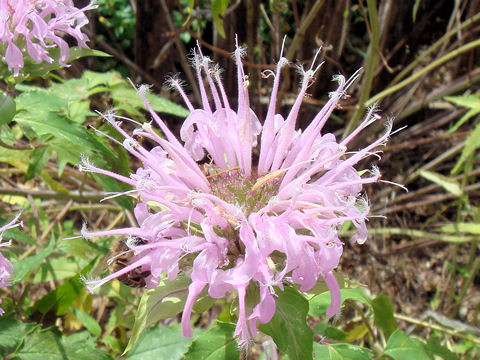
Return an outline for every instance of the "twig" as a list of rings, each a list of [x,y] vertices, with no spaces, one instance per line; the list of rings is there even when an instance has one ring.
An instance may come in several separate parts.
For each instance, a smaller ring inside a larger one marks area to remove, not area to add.
[[[440,194],[418,201],[412,201],[405,204],[400,205],[383,209],[384,210],[378,210],[380,214],[384,215],[401,211],[421,206],[425,206],[431,204],[438,203],[442,201],[455,199],[459,197],[453,194],[449,193],[447,194]],[[480,183],[476,183],[465,187],[463,192],[466,193],[480,189]]]
[[[380,35],[376,5],[376,1],[372,0],[367,0],[369,22],[371,30],[370,41],[365,62],[365,72],[360,89],[360,93],[355,110],[345,129],[343,136],[344,138],[354,130],[363,114],[366,107],[369,106],[366,102],[370,94],[374,78],[376,65],[377,66],[379,55],[378,55],[380,39]]]
[[[172,33],[176,34],[174,42],[178,52],[179,52],[179,59],[183,70],[192,88],[194,97],[199,104],[203,102],[202,101],[195,77],[193,74],[191,67],[186,59],[185,55],[186,51],[184,46],[176,33],[176,28],[171,18],[170,10],[165,1],[166,0],[160,0],[160,3],[163,10],[163,18],[166,22]]]
[[[14,145],[10,145],[0,140],[0,146],[7,149],[14,150],[33,150],[34,148],[31,144],[25,145],[19,145],[21,144]]]
[[[47,190],[41,190],[37,191],[25,189],[0,187],[0,194],[18,195],[28,197],[26,196],[30,195],[34,198],[49,199],[70,199],[78,201],[99,201],[104,198],[107,194],[100,192],[86,192],[79,194],[76,192],[63,193]]]
[[[202,39],[195,33],[193,31],[189,30],[190,35],[197,40],[199,44],[203,47],[207,48],[213,52],[214,52],[225,57],[232,58],[232,53],[220,48],[214,46]],[[276,66],[275,64],[260,64],[252,63],[246,60],[242,59],[242,63],[246,66],[259,69],[266,70],[266,69],[275,70]]]
[[[60,213],[58,213],[50,224],[47,228],[42,234],[40,238],[40,242],[43,242],[51,231],[57,222],[61,220],[69,210],[74,200],[70,199]]]
[[[286,57],[288,60],[292,60],[294,55],[302,40],[308,28],[316,17],[318,13],[324,4],[324,0],[316,0],[305,19],[303,20],[300,27],[296,32],[294,37],[286,53]]]
[[[35,203],[33,197],[29,194],[28,193],[27,198],[28,200],[32,209],[32,214],[33,216],[36,233],[37,243],[40,243],[41,231],[38,214],[38,211]]]
[[[432,324],[412,318],[411,317],[399,314],[394,314],[395,318],[414,324],[419,325],[448,334],[455,337],[461,338],[465,340],[471,341],[475,343],[480,344],[480,339],[475,338],[474,336],[470,337],[464,335],[457,332],[435,324]]]
[[[142,76],[145,80],[151,84],[155,85],[159,90],[163,85],[157,81],[145,71],[138,66],[132,61],[123,55],[107,43],[99,38],[95,36],[93,36],[95,38],[95,42],[103,49],[110,54],[119,60],[134,71]],[[93,35],[85,28],[85,33],[90,37]]]
[[[415,238],[425,238],[430,239],[444,243],[461,243],[472,242],[477,238],[475,236],[457,235],[450,235],[443,233],[437,233],[430,231],[424,231],[412,229],[398,228],[373,228],[369,229],[369,234],[374,235],[396,235],[405,236]],[[402,250],[412,247],[412,245],[410,244],[403,247],[397,248],[391,252],[378,254],[378,255],[383,256],[387,256],[392,255]],[[345,235],[349,234],[353,234],[353,232],[345,232]],[[344,235],[343,233],[340,235]]]

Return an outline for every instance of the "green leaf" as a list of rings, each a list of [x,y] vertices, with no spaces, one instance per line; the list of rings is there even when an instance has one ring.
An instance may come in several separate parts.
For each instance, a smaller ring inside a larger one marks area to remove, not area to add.
[[[25,280],[29,276],[32,271],[37,269],[46,257],[51,254],[55,246],[55,241],[53,237],[49,244],[38,253],[32,256],[30,256],[20,261],[12,261],[14,266],[14,271],[11,280],[13,283]]]
[[[413,338],[408,337],[404,332],[400,330],[396,330],[389,338],[385,349],[383,354],[387,355],[395,360],[403,360],[407,359],[414,360],[431,360],[427,353],[426,353],[424,345],[418,340]]]
[[[78,258],[86,260],[90,260],[94,254],[96,254],[99,250],[98,245],[92,242],[90,242],[82,238],[69,238],[67,239],[62,239],[58,244],[58,249],[68,254]]]
[[[295,289],[287,286],[284,291],[277,291],[276,306],[276,310],[272,319],[269,323],[260,325],[259,329],[266,334],[271,336],[277,346],[280,350],[288,355],[290,360],[297,360],[295,359],[305,360],[312,359],[312,353],[313,333],[307,324],[306,319],[309,308],[307,300]]]
[[[8,316],[9,315],[5,315],[0,318],[0,356],[4,357],[8,355],[15,350],[22,341],[24,336],[31,331],[35,324],[24,324],[20,322],[16,319]]]
[[[49,150],[47,146],[39,146],[33,150],[32,157],[31,155],[29,166],[26,173],[24,181],[25,182],[32,179],[36,176],[40,174],[40,173],[44,168],[48,161],[50,156]]]
[[[52,63],[43,62],[39,64],[32,61],[30,62],[25,62],[25,64],[22,73],[26,74],[27,79],[29,76],[38,77],[44,77],[50,72],[57,69],[65,67],[57,62],[60,57],[60,51],[58,47],[54,47],[49,53],[49,54],[55,61]],[[79,47],[70,47],[70,54],[67,63],[69,63],[80,58],[90,56],[107,57],[112,56],[102,51],[92,49],[88,49]]]
[[[455,180],[434,172],[429,171],[425,170],[421,170],[420,175],[426,179],[444,188],[448,192],[456,196],[462,196],[462,191],[459,184]]]
[[[469,120],[478,114],[479,111],[476,109],[470,109],[449,129],[445,132],[445,134],[449,134],[453,133],[459,129],[457,128],[459,128]]]
[[[152,359],[161,360],[178,360],[183,359],[183,355],[187,350],[192,340],[191,338],[185,338],[181,333],[181,329],[179,325],[173,325],[175,326],[149,328],[145,331],[137,343],[129,352],[125,358],[129,360],[148,360]]]
[[[41,263],[39,270],[35,275],[32,283],[39,283],[48,281],[52,280],[57,282],[68,278],[74,277],[80,270],[78,265],[70,258],[63,257],[56,259],[52,259],[45,263]]]
[[[77,333],[73,335],[61,337],[50,330],[37,328],[32,333],[25,337],[22,345],[15,353],[15,359],[30,360],[109,360],[114,359],[103,351],[95,348],[95,344],[92,337],[86,332]]]
[[[330,360],[370,360],[374,358],[371,350],[366,348],[361,347],[357,345],[345,344],[329,344],[321,345],[323,344],[314,343],[313,350],[315,359]]]
[[[141,109],[146,110],[145,106],[141,98],[133,87],[126,83],[112,87],[111,92],[111,96],[114,101],[115,105],[118,110],[122,110],[132,115],[141,116],[141,113],[137,110]],[[189,115],[189,111],[183,107],[168,100],[160,97],[158,95],[148,92],[146,97],[153,109],[157,112],[170,114],[184,118]]]
[[[78,276],[73,278],[59,286],[55,290],[50,292],[36,302],[32,308],[33,310],[37,310],[43,314],[45,314],[51,310],[56,309],[56,315],[59,316],[64,314],[72,304],[79,295],[84,288],[84,286],[79,280]]]
[[[72,360],[113,360],[113,357],[102,350],[96,348],[95,342],[93,337],[87,332],[81,332],[68,336],[63,336],[61,339],[61,346],[59,346],[59,351],[65,354],[67,359]],[[41,359],[45,360],[46,358]]]
[[[431,336],[427,341],[427,349],[430,354],[440,356],[441,359],[446,360],[457,360],[457,358],[454,353],[453,353],[448,349],[440,344],[439,340],[434,336]]]
[[[469,157],[474,155],[475,151],[480,147],[480,123],[478,123],[467,139],[465,145],[463,149],[460,157],[455,166],[451,171],[451,175],[455,175],[459,173],[461,169],[463,164]]]
[[[415,0],[414,6],[413,7],[412,16],[412,20],[415,24],[417,12],[419,7],[420,3],[421,0]]]
[[[85,290],[84,284],[80,281],[80,274],[78,274],[59,286],[54,290],[45,295],[34,304],[32,310],[36,310],[43,314],[44,314],[56,308],[56,316],[62,315],[66,312],[81,293],[81,292]],[[92,261],[79,273],[87,273],[93,265],[94,261]]]
[[[458,106],[464,107],[477,110],[478,111],[480,111],[480,96],[475,94],[471,94],[473,95],[450,96],[448,96],[444,97],[444,99]]]
[[[0,148],[0,162],[9,164],[25,172],[28,167],[29,161],[32,151],[30,150],[26,150],[22,151],[9,149],[5,148]]]
[[[397,325],[394,317],[393,308],[391,301],[389,297],[384,295],[380,295],[371,302],[374,311],[375,323],[379,328],[383,330],[387,338],[397,329]]]
[[[101,337],[102,330],[100,326],[96,320],[91,316],[87,313],[81,310],[73,308],[74,309],[71,309],[72,312],[85,327],[90,333],[97,337]]]
[[[188,294],[188,287],[191,282],[190,278],[183,276],[179,276],[173,281],[162,281],[157,288],[145,291],[140,301],[131,337],[124,353],[128,352],[139,340],[141,335],[146,329],[162,319],[173,317],[182,311]]]
[[[13,239],[19,242],[37,246],[37,241],[31,238],[28,234],[17,227],[9,229],[7,229],[3,234],[3,239]],[[1,220],[0,222],[0,226],[6,225],[11,219],[7,219],[5,220]]]
[[[326,310],[331,302],[331,297],[330,292],[325,292],[318,295],[309,300],[309,316],[322,316],[326,314]],[[362,303],[372,308],[371,300],[366,296],[361,288],[354,288],[352,289],[341,289],[341,304],[343,304],[345,300],[354,300]]]
[[[58,338],[55,334],[47,330],[38,330],[38,329],[31,334],[30,334],[24,338],[23,346],[16,353],[17,357],[23,360],[40,360],[44,359],[59,360],[63,360],[63,357],[59,350],[60,350],[57,342]]]
[[[13,119],[15,115],[16,111],[16,104],[13,98],[5,94],[0,92],[0,124],[2,125],[9,124]]]
[[[185,360],[213,360],[238,359],[240,352],[233,337],[233,335],[235,328],[235,324],[221,322],[217,321],[210,329],[202,333],[200,336],[196,337],[188,349],[188,351],[185,355]]]
[[[212,5],[212,12],[213,20],[217,28],[217,30],[222,38],[225,38],[225,33],[223,25],[223,15],[225,12],[227,8],[230,1],[231,0],[213,0]]]
[[[438,230],[442,232],[453,233],[466,233],[476,235],[480,235],[480,223],[466,223],[460,222],[458,223],[450,224],[440,227]]]

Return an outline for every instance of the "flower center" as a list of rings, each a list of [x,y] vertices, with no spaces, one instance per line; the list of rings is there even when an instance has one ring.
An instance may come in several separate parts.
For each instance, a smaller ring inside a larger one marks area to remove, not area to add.
[[[281,178],[275,177],[261,181],[261,180],[267,177],[260,178],[253,174],[250,178],[246,178],[238,167],[230,169],[224,170],[212,164],[203,164],[202,169],[210,184],[211,193],[224,201],[241,207],[246,217],[250,214],[259,210],[265,206],[271,198],[277,194],[280,184]]]
[[[264,207],[272,197],[276,195],[280,186],[280,178],[273,178],[266,181],[259,186],[260,178],[253,174],[250,178],[246,178],[238,167],[230,169],[224,170],[212,164],[204,164],[202,167],[203,171],[209,182],[212,194],[226,202],[241,207],[247,218],[251,213],[257,211]]]

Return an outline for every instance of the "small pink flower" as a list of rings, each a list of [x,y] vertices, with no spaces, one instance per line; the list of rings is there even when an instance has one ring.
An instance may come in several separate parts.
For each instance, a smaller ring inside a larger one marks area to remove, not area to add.
[[[136,268],[151,272],[147,284],[154,286],[164,273],[172,282],[181,271],[190,276],[191,281],[182,319],[183,334],[191,337],[190,318],[192,307],[199,293],[206,288],[210,297],[218,299],[235,292],[238,297],[238,320],[235,332],[241,346],[256,334],[257,324],[269,322],[275,312],[276,291],[289,284],[297,284],[301,291],[309,291],[322,277],[331,291],[332,300],[327,316],[338,314],[340,307],[340,289],[332,272],[338,265],[344,247],[337,232],[345,222],[352,222],[358,231],[352,240],[362,244],[366,239],[365,221],[369,211],[369,204],[361,191],[364,184],[378,181],[380,176],[376,169],[361,176],[354,167],[361,159],[377,153],[375,149],[386,141],[391,129],[389,124],[384,135],[361,150],[347,153],[347,145],[360,131],[379,118],[372,107],[357,129],[343,141],[337,142],[333,133],[322,134],[322,128],[348,88],[357,77],[358,73],[348,80],[337,75],[338,89],[330,94],[330,99],[304,131],[296,130],[296,121],[303,98],[318,68],[300,69],[303,77],[299,93],[287,117],[275,113],[281,70],[289,62],[282,56],[275,71],[270,103],[263,127],[249,105],[248,80],[244,73],[241,60],[245,50],[237,46],[235,53],[238,84],[238,106],[235,111],[230,105],[221,82],[219,70],[199,51],[194,54],[194,63],[203,100],[202,108],[195,109],[184,93],[176,77],[169,82],[181,94],[190,112],[180,131],[182,144],[152,109],[145,96],[146,86],[141,86],[138,91],[151,115],[166,137],[159,137],[150,123],[135,123],[138,127],[131,135],[122,129],[120,118],[110,113],[103,117],[124,136],[123,146],[143,164],[130,178],[98,168],[85,159],[80,169],[107,175],[131,185],[139,200],[135,212],[140,227],[94,232],[83,231],[83,236],[125,235],[143,240],[141,245],[132,240],[129,245],[136,255],[131,265],[101,280],[87,282],[91,290],[111,279]],[[140,145],[138,138],[147,138],[158,145],[149,151]],[[252,151],[256,146],[260,137],[258,166],[252,164]]]
[[[0,251],[0,288],[10,286],[10,278],[13,273],[13,266],[9,260],[3,256],[3,255]],[[18,223],[17,222],[20,215],[19,213],[14,219],[7,224],[0,228],[0,242],[2,239],[2,235],[5,230],[18,226],[22,226],[22,222]],[[6,246],[10,245],[10,242],[6,243],[0,244],[0,246]],[[4,315],[4,310],[0,307],[0,315]],[[0,303],[1,305],[1,298]]]
[[[88,19],[83,12],[97,7],[92,3],[81,9],[75,7],[72,0],[0,0],[0,43],[8,44],[5,53],[5,59],[9,68],[13,70],[14,77],[18,75],[19,71],[24,65],[23,57],[27,55],[38,63],[44,61],[52,64],[53,60],[49,54],[49,50],[56,46],[60,49],[59,63],[64,66],[69,57],[69,46],[61,36],[63,34],[68,34],[77,40],[78,46],[86,48],[87,36],[81,32],[81,28],[88,23]]]

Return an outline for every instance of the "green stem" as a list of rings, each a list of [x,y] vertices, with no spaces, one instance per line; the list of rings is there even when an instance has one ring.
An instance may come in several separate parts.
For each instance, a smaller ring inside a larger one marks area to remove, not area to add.
[[[417,80],[419,78],[425,75],[437,67],[454,58],[458,56],[479,46],[480,46],[480,39],[470,42],[459,48],[450,52],[439,59],[435,60],[430,64],[416,73],[415,73],[408,78],[393,86],[388,88],[369,99],[364,105],[367,106],[371,105],[394,93]]]
[[[417,67],[419,63],[426,59],[436,50],[449,39],[465,28],[471,25],[480,20],[480,13],[478,13],[461,24],[460,25],[443,36],[438,40],[424,52],[420,55],[411,63],[400,72],[389,85],[388,87],[393,86],[401,80],[416,67]]]
[[[343,139],[355,129],[364,113],[366,106],[366,102],[369,97],[373,81],[375,75],[375,71],[379,56],[378,54],[379,48],[380,36],[378,20],[378,16],[376,4],[376,0],[367,0],[368,13],[371,30],[370,44],[367,51],[365,67],[365,75],[364,75],[360,91],[360,95],[353,115],[347,125],[343,134]]]

